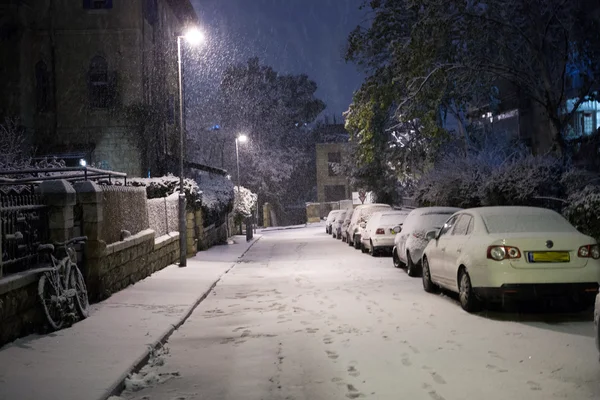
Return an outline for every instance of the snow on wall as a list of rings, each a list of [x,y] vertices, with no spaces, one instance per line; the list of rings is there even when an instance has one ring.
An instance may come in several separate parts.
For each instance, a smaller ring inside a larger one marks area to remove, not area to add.
[[[178,231],[178,195],[172,195],[167,197],[147,200],[147,204],[149,227],[155,231],[155,236],[158,237],[165,235],[170,232]]]
[[[114,243],[121,240],[121,232],[125,230],[129,231],[132,235],[149,228],[146,195],[146,190],[142,187],[102,186],[103,196],[103,210],[102,239],[108,244]]]

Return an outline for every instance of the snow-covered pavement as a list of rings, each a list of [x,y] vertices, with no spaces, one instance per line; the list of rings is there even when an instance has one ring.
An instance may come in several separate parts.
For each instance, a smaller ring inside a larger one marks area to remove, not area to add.
[[[511,314],[497,311],[478,315],[466,314],[452,297],[424,293],[420,279],[409,278],[403,271],[394,269],[389,258],[373,258],[354,250],[325,234],[323,225],[302,229],[268,232],[219,283],[180,329],[171,336],[161,360],[144,372],[171,379],[139,391],[122,393],[124,399],[168,400],[221,399],[388,399],[435,400],[600,399],[600,365],[593,339],[593,324],[589,315]]]
[[[93,305],[91,316],[69,328],[47,335],[31,335],[0,348],[0,400],[104,400],[117,388],[135,365],[141,363],[148,356],[149,348],[154,346],[179,325],[223,274],[232,267],[239,258],[255,242],[247,243],[244,237],[236,237],[235,242],[226,246],[216,246],[188,260],[188,268],[180,268],[175,265],[170,266],[112,296],[101,303]]]

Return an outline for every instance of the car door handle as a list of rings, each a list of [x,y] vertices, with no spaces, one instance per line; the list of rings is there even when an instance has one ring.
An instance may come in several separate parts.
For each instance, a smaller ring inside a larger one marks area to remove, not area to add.
[[[444,248],[441,248],[442,253],[443,252],[447,251],[446,250],[445,246]]]
[[[462,251],[462,249],[457,249],[457,253],[461,253]]]

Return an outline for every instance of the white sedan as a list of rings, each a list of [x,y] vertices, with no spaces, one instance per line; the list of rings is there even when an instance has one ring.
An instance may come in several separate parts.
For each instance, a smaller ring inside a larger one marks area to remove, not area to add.
[[[507,298],[532,299],[549,296],[567,296],[579,305],[591,305],[597,292],[600,279],[600,248],[595,239],[579,232],[561,215],[551,210],[531,207],[485,207],[464,210],[454,214],[439,231],[428,231],[427,237],[431,239],[424,251],[422,261],[424,290],[432,293],[439,286],[458,293],[461,305],[467,311],[475,311],[480,307],[482,300],[501,301]]]
[[[373,256],[377,256],[380,252],[384,251],[391,252],[394,244],[394,238],[399,231],[401,226],[409,214],[411,210],[392,210],[376,212],[371,216],[366,224],[361,224],[362,231],[361,236],[361,249]]]

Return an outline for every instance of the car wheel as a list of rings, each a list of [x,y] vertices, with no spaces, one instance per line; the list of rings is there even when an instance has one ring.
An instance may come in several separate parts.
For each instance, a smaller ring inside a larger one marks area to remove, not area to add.
[[[368,252],[370,251],[364,246],[364,243],[363,245],[361,241],[361,245],[360,248],[362,253],[364,254]]]
[[[434,284],[431,279],[431,274],[427,258],[423,258],[423,271],[422,275],[423,287],[425,291],[429,293],[433,293],[437,292],[438,288],[437,285]]]
[[[413,262],[409,252],[407,252],[407,274],[411,277],[417,277],[419,273],[419,269],[418,265]]]
[[[360,240],[357,241],[355,237],[353,240],[354,249],[355,248],[356,250],[360,250],[361,246],[361,244]]]
[[[393,264],[395,268],[401,268],[402,266],[402,264],[399,258],[396,250],[393,250],[392,256],[393,260]]]
[[[479,310],[481,306],[480,302],[477,298],[473,290],[471,282],[470,277],[467,271],[463,268],[460,272],[458,277],[459,289],[459,299],[461,306],[465,311],[470,312],[475,312]]]

